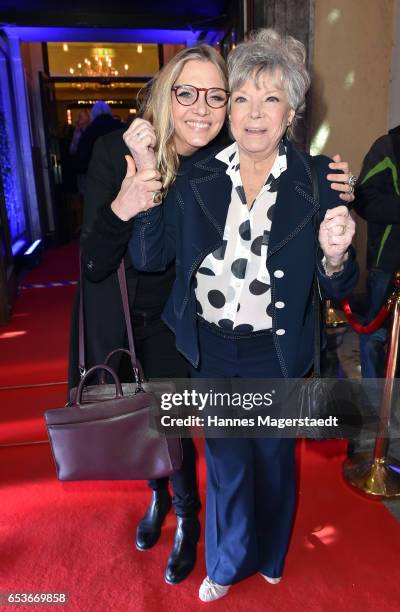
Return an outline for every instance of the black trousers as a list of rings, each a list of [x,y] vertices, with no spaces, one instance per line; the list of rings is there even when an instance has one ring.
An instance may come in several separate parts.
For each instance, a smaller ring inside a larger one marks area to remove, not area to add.
[[[136,350],[145,374],[146,378],[188,378],[190,369],[188,364],[178,352],[175,346],[175,336],[160,319],[147,325],[139,325],[133,316],[133,324]],[[186,517],[196,515],[200,508],[200,503],[198,491],[196,469],[196,459],[197,455],[195,446],[191,438],[182,438],[183,460],[182,467],[169,477],[148,481],[150,488],[157,491],[167,488],[170,480],[173,493],[173,504],[176,514],[181,517]]]

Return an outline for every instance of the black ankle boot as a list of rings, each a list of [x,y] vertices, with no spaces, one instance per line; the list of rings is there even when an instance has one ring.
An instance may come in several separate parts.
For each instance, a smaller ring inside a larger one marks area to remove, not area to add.
[[[166,582],[170,584],[177,584],[186,578],[195,566],[196,558],[196,549],[200,534],[200,523],[197,517],[188,517],[186,518],[177,516],[177,527],[174,541],[174,545],[167,564],[165,575]]]
[[[171,497],[167,488],[159,491],[153,491],[151,503],[144,516],[138,525],[136,535],[136,548],[140,550],[145,550],[154,546],[160,537],[161,531],[161,527],[171,507]]]

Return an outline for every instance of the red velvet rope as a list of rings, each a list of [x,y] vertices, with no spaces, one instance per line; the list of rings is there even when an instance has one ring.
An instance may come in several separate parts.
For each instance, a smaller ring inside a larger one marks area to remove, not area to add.
[[[368,324],[364,326],[354,320],[354,317],[349,304],[348,300],[341,300],[341,306],[345,314],[346,318],[349,323],[357,333],[362,334],[369,334],[375,331],[381,327],[386,319],[390,313],[391,307],[386,304],[382,306],[374,320]]]

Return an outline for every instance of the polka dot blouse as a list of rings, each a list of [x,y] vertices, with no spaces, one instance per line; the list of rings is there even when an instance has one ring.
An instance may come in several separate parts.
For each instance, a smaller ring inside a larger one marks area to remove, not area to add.
[[[278,153],[270,173],[250,208],[248,208],[240,174],[239,154],[237,144],[233,143],[215,157],[228,165],[226,171],[232,182],[232,193],[221,247],[206,256],[196,273],[196,285],[197,313],[209,322],[217,325],[222,328],[245,333],[272,328],[272,321],[270,279],[266,264],[268,245],[280,176],[287,169],[286,150],[284,144],[280,143]]]

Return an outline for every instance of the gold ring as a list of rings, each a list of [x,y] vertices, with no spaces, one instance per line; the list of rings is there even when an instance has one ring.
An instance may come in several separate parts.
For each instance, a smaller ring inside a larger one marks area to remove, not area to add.
[[[161,203],[163,199],[163,195],[161,191],[155,191],[154,193],[153,191],[152,200],[153,204],[157,204],[156,205]]]
[[[337,227],[341,227],[342,229],[341,233],[336,235],[340,236],[344,235],[346,232],[347,226],[343,224],[342,225],[338,225]]]

